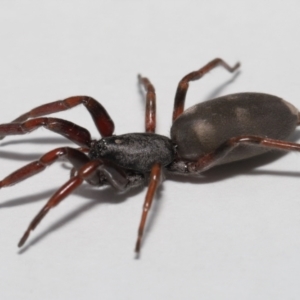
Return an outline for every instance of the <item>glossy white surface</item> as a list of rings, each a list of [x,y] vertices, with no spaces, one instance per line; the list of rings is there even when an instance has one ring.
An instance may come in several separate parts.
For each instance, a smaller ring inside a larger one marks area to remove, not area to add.
[[[298,299],[300,291],[300,154],[291,153],[280,157],[263,158],[210,171],[204,179],[178,179],[164,183],[153,206],[140,258],[136,260],[133,251],[146,188],[119,195],[110,190],[100,191],[85,185],[48,214],[31,236],[20,252],[16,245],[28,224],[55,190],[68,179],[69,173],[62,163],[55,164],[40,175],[12,187],[1,190],[0,215],[0,299],[144,299]],[[239,76],[233,76],[222,69],[214,70],[201,81],[192,83],[187,98],[187,107],[209,98],[231,93],[252,91],[270,93],[281,97],[300,108],[300,76],[299,1],[189,1],[53,1],[2,1],[0,5],[0,82],[1,98],[0,122],[5,123],[36,106],[72,95],[87,94],[99,100],[106,108],[115,122],[117,134],[144,130],[144,104],[137,85],[137,73],[148,76],[155,86],[157,94],[157,132],[168,135],[171,122],[173,100],[177,83],[186,73],[199,68],[215,57],[220,57],[232,64],[239,60],[242,64]],[[7,137],[0,144],[1,178],[53,148],[71,144],[43,128],[24,137]],[[88,114],[83,108],[77,108],[57,115],[89,128],[94,138],[98,135]]]

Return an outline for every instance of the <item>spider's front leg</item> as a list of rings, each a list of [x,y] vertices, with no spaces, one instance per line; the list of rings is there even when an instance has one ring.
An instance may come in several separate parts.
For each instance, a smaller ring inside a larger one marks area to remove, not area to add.
[[[80,146],[90,147],[92,141],[89,131],[82,127],[66,120],[55,118],[40,117],[26,121],[22,123],[17,123],[0,124],[0,138],[9,135],[20,135],[32,132],[40,127],[43,127],[49,130],[57,133],[65,137]]]
[[[49,129],[65,136],[78,144],[77,140],[76,135],[80,136],[82,138],[90,137],[89,132],[85,129],[75,124],[64,120],[52,118],[39,118],[39,117],[50,114],[70,109],[78,105],[82,104],[85,106],[92,117],[99,132],[103,137],[111,136],[114,131],[114,123],[105,109],[100,103],[91,97],[83,96],[76,96],[61,100],[42,105],[33,109],[14,120],[10,123],[0,125],[0,139],[7,135],[18,134],[23,134],[31,131],[41,126],[45,126]],[[37,118],[26,122],[24,122],[31,118]]]

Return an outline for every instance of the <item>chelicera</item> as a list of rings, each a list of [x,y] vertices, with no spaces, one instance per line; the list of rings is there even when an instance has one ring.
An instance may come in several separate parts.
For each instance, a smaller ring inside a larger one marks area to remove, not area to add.
[[[175,97],[171,138],[166,137],[155,133],[156,122],[155,89],[147,78],[139,76],[139,82],[146,92],[145,133],[132,133],[121,135],[114,135],[114,123],[103,106],[93,98],[85,96],[76,96],[39,106],[22,115],[10,123],[0,125],[0,136],[15,135],[28,133],[42,126],[63,136],[80,146],[80,148],[63,147],[52,150],[37,160],[19,169],[0,181],[0,187],[6,187],[26,179],[42,171],[61,157],[67,159],[73,166],[70,179],[54,194],[29,225],[18,245],[20,247],[24,244],[30,234],[50,210],[58,204],[85,181],[92,185],[99,186],[110,185],[118,190],[124,191],[131,188],[147,184],[148,186],[139,227],[135,251],[139,252],[148,213],[156,191],[163,179],[163,174],[175,173],[187,176],[195,176],[215,166],[256,156],[272,149],[300,151],[300,144],[284,141],[295,129],[300,119],[298,111],[293,105],[275,96],[259,93],[243,93],[228,95],[204,102],[184,110],[184,104],[190,81],[197,80],[217,66],[221,66],[232,73],[239,67],[239,63],[232,67],[217,57],[199,70],[188,74],[179,82]],[[88,130],[64,119],[43,117],[49,114],[67,110],[80,104],[84,105],[92,117],[102,139],[93,141]]]

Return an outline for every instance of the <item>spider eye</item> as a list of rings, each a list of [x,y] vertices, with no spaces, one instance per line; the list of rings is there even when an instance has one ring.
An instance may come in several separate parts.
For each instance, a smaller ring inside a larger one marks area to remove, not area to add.
[[[103,150],[107,150],[107,143],[104,139],[101,144],[101,146]]]
[[[115,142],[117,144],[121,144],[123,141],[120,139],[116,139]]]

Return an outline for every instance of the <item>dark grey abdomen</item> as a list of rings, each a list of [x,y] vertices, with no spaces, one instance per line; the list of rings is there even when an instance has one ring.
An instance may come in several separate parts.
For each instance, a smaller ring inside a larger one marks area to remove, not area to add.
[[[179,156],[183,159],[195,161],[202,155],[213,151],[220,145],[232,137],[244,135],[252,135],[278,139],[285,139],[295,130],[298,120],[298,110],[292,105],[278,97],[266,94],[252,93],[241,93],[226,96],[207,101],[196,105],[186,110],[174,123],[171,129],[171,138],[173,142],[177,144]],[[243,145],[238,147],[229,154],[221,163],[225,163],[243,159],[268,151],[269,150],[256,147]]]

